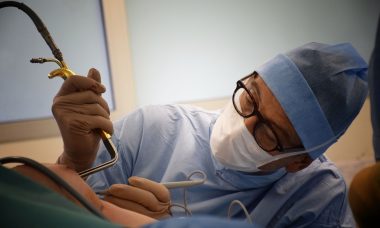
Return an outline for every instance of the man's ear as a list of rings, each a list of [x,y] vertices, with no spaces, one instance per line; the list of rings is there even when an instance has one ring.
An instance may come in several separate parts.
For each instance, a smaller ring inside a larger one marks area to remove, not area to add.
[[[296,172],[303,169],[307,167],[311,164],[313,160],[311,159],[309,155],[305,154],[304,154],[297,156],[292,162],[288,163],[285,167],[287,171],[287,172],[291,173]]]

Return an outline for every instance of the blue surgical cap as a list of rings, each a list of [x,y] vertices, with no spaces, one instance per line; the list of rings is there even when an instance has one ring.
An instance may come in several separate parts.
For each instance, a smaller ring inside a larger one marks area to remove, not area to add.
[[[314,159],[323,154],[327,149],[331,145],[344,133],[359,112],[364,102],[368,92],[367,79],[367,64],[350,43],[332,45],[317,43],[309,43],[283,54],[280,54],[267,62],[256,70],[260,75],[270,89],[281,105],[299,136],[305,149],[309,151],[309,155]]]

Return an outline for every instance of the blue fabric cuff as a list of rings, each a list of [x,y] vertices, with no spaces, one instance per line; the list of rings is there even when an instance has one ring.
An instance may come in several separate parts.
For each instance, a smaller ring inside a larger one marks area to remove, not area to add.
[[[314,159],[318,157],[324,153],[328,147],[336,141],[336,138],[314,94],[296,65],[285,55],[280,54],[275,57],[261,66],[256,70],[277,99],[281,105],[299,136],[305,149],[309,151],[309,155]]]

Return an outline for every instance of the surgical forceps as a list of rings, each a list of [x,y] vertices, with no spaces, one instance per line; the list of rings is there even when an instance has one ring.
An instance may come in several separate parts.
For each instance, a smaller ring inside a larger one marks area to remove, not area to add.
[[[48,75],[49,78],[53,78],[57,76],[62,77],[64,80],[76,74],[70,69],[69,69],[64,60],[61,51],[57,47],[55,43],[43,22],[35,12],[30,8],[24,4],[19,2],[11,1],[0,2],[0,8],[9,7],[15,7],[21,10],[25,13],[31,18],[37,29],[51,50],[55,58],[36,58],[30,59],[31,63],[37,63],[54,62],[61,68],[51,71]],[[111,135],[104,131],[100,130],[100,135],[105,146],[111,157],[111,160],[92,168],[77,173],[83,178],[89,175],[102,170],[111,166],[117,162],[118,158],[118,153],[111,139]]]

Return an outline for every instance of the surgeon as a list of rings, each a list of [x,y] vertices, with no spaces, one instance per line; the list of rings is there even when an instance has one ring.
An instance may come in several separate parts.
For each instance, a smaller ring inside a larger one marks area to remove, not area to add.
[[[222,111],[213,112],[186,105],[171,105],[147,106],[138,109],[112,124],[109,118],[109,111],[106,103],[100,96],[106,89],[101,85],[99,72],[91,68],[87,77],[74,76],[65,81],[54,100],[52,110],[64,140],[64,150],[57,162],[79,171],[109,160],[109,156],[105,148],[99,145],[99,136],[96,132],[99,128],[113,134],[113,139],[121,157],[113,167],[90,176],[86,182],[97,192],[105,192],[104,199],[114,204],[146,214],[154,214],[156,218],[179,217],[189,215],[212,215],[237,219],[245,219],[260,227],[355,227],[347,199],[347,187],[342,176],[334,164],[322,154],[343,135],[360,110],[367,95],[367,64],[350,43],[335,44],[308,43],[282,54],[277,55],[238,81],[229,101]],[[204,184],[182,189],[170,189],[170,208],[164,213],[160,214],[147,210],[143,202],[134,202],[121,192],[115,193],[113,189],[121,184],[127,186],[134,175],[157,182],[165,182],[207,178]]]

